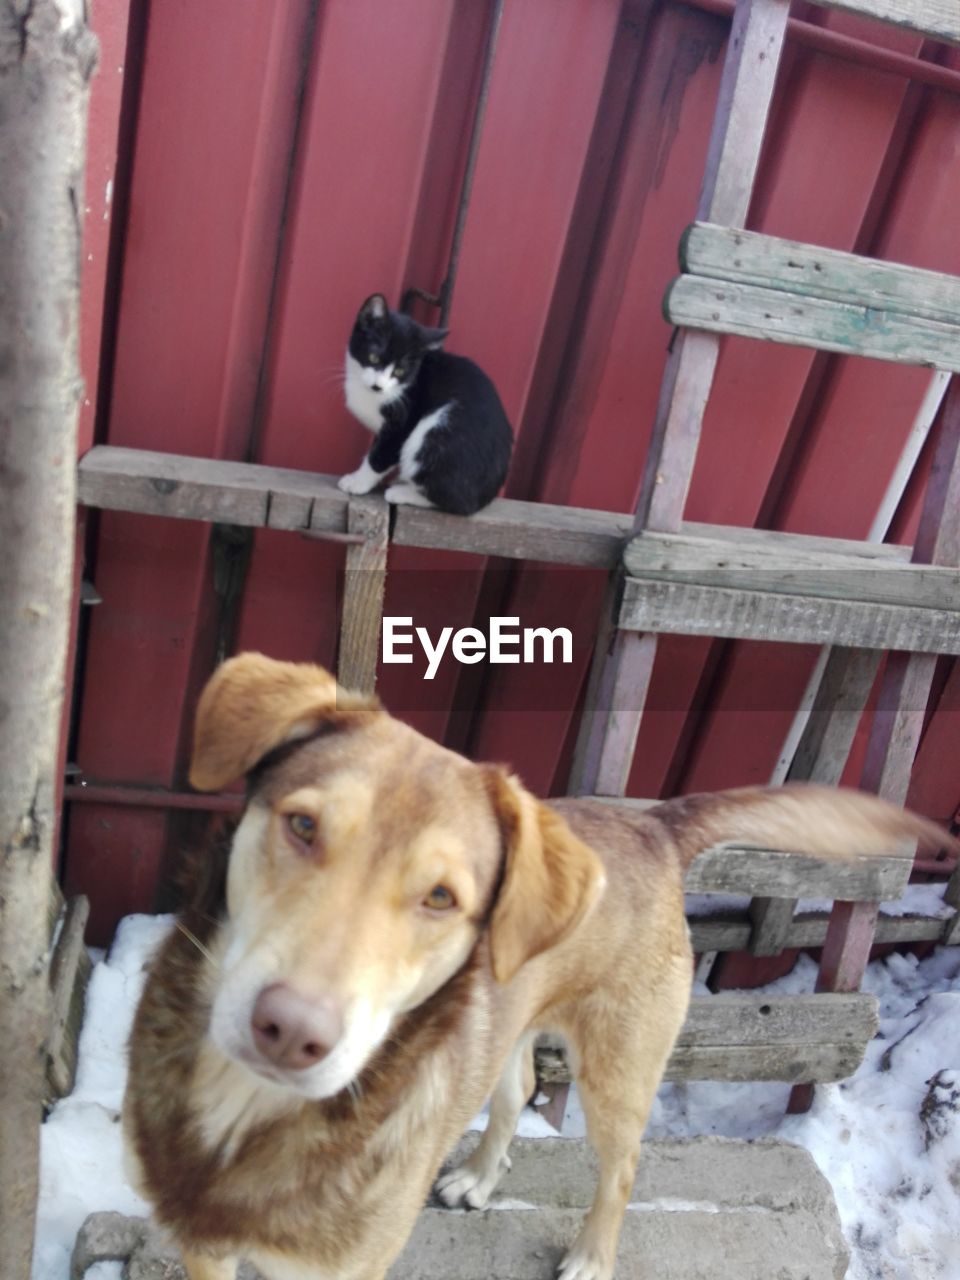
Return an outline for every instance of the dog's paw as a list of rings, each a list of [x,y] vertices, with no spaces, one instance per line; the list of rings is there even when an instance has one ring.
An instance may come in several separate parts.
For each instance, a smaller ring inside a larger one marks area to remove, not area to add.
[[[576,1243],[562,1259],[556,1274],[556,1280],[612,1280],[614,1272],[612,1265],[608,1265],[598,1256],[590,1250],[580,1248]]]
[[[340,490],[352,495],[362,495],[370,493],[378,482],[379,477],[370,468],[362,466],[357,471],[341,476],[337,483]]]
[[[491,1172],[484,1173],[476,1171],[468,1165],[464,1165],[439,1178],[434,1189],[439,1200],[447,1207],[452,1208],[462,1206],[474,1209],[483,1209],[487,1204],[505,1169],[509,1168],[509,1161],[505,1158],[501,1166]]]

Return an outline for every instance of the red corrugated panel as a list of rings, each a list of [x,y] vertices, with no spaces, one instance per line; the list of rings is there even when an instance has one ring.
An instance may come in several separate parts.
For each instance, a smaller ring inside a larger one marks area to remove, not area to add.
[[[202,6],[156,5],[150,12],[127,232],[108,438],[111,443],[209,456],[242,455],[252,420],[297,102],[298,72],[310,3],[250,7],[240,22],[236,5],[210,0]],[[93,614],[84,679],[84,707],[77,748],[80,765],[93,778],[169,785],[182,779],[183,752],[196,687],[209,672],[217,636],[218,604],[212,586],[208,528],[105,513],[101,520],[95,579],[104,601]],[[150,907],[168,833],[162,814],[102,812],[76,805],[72,816],[68,871],[69,887],[91,892],[94,906],[93,932],[97,934],[126,910]]]
[[[465,0],[321,0],[311,38],[311,3],[241,8],[210,0],[202,6],[152,5],[147,36],[109,428],[110,442],[340,473],[355,467],[369,439],[344,409],[340,384],[344,347],[357,306],[370,291],[439,286],[447,254],[492,5]],[[495,378],[519,435],[510,495],[628,512],[637,497],[670,334],[659,309],[700,185],[729,20],[687,6],[638,0],[527,0],[505,6],[455,296],[450,347],[477,358]],[[335,661],[340,550],[283,534],[258,533],[241,599],[226,601],[212,587],[210,530],[169,522],[104,515],[97,550],[97,585],[105,599],[91,627],[78,754],[87,773],[108,782],[181,783],[193,696],[223,643],[252,647],[285,657]],[[905,78],[792,46],[785,58],[750,224],[772,233],[960,272],[956,236],[960,97],[910,89]],[[924,372],[823,357],[768,344],[725,342],[687,511],[688,518],[858,537],[865,534],[928,381]],[[573,628],[579,646],[573,667],[458,669],[448,661],[429,687],[416,667],[384,669],[383,696],[428,733],[514,765],[538,791],[562,790],[604,575],[482,564],[471,557],[393,549],[386,608],[429,627],[467,625],[485,608]],[[636,794],[748,781],[769,775],[813,655],[779,647],[671,639],[662,644],[630,785]],[[161,813],[74,806],[70,880],[95,892],[101,929],[123,910],[147,905],[173,829]],[[953,678],[928,726],[913,794],[939,817],[955,806],[957,785],[943,761],[958,743]],[[804,6],[796,14],[907,54],[921,49],[913,36]],[[904,499],[895,534],[911,533],[922,494],[922,473]],[[296,133],[299,74],[308,68],[300,133]]]

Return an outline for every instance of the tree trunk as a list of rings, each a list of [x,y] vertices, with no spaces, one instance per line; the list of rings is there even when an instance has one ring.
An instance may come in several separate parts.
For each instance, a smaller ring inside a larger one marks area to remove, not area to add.
[[[67,643],[75,517],[76,422],[81,388],[78,363],[78,316],[84,157],[88,87],[97,45],[85,25],[83,0],[0,0],[0,1054],[0,1273],[10,1280],[29,1280],[36,1208],[39,1137],[48,1009],[48,904],[52,859],[57,749]]]

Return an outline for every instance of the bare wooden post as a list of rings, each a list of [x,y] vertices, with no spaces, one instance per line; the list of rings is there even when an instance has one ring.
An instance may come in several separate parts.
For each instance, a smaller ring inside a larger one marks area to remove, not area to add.
[[[389,535],[390,507],[378,496],[351,498],[348,515],[348,532],[362,536],[362,541],[349,547],[346,557],[345,582],[338,656],[338,681],[345,688],[368,694],[374,693],[379,652]]]
[[[699,220],[742,227],[746,219],[789,15],[789,0],[740,0],[735,10],[697,213]],[[586,706],[568,789],[572,793],[624,794],[657,650],[656,637],[621,631],[605,616],[589,685]],[[664,376],[634,528],[676,531],[680,526],[695,461],[704,411],[718,360],[719,340],[715,335],[685,329],[678,336]],[[623,569],[616,569],[608,601],[615,598]]]
[[[0,1228],[4,1278],[29,1279],[33,1242],[48,1011],[48,919],[57,753],[67,643],[75,516],[76,421],[81,389],[78,362],[80,232],[88,85],[95,61],[96,42],[85,26],[82,0],[0,0],[0,548],[0,1031],[4,1067],[0,1073]]]

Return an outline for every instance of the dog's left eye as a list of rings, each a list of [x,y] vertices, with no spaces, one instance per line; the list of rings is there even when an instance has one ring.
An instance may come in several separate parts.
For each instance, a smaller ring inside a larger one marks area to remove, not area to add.
[[[287,824],[292,834],[299,840],[306,844],[312,844],[316,835],[316,821],[307,815],[294,813],[287,816]]]
[[[424,906],[434,911],[446,911],[456,906],[456,900],[452,892],[444,886],[438,884],[432,888],[422,901]]]

